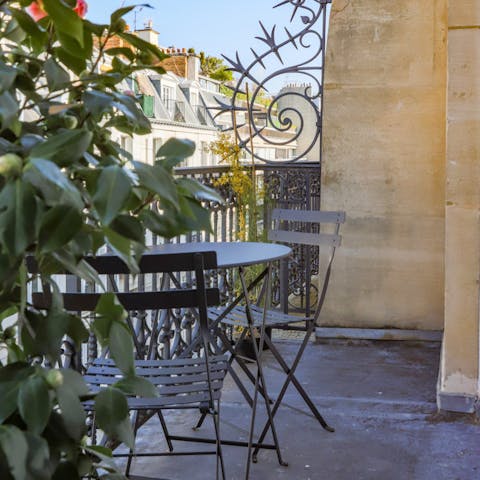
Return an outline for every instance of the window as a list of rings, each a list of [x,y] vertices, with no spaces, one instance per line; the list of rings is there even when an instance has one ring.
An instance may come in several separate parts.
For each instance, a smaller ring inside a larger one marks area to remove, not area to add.
[[[128,160],[131,160],[133,152],[133,142],[132,137],[128,136],[122,136],[120,142],[121,148],[125,151],[124,158]]]
[[[163,139],[161,138],[154,138],[153,141],[153,147],[152,149],[153,153],[153,157],[154,161],[155,161],[157,157],[157,153],[163,143]]]
[[[171,86],[162,85],[161,97],[168,111],[171,113],[174,111],[174,90]]]
[[[199,105],[198,100],[198,94],[192,92],[190,95],[190,102],[192,107],[197,107]]]
[[[208,159],[209,153],[208,146],[207,142],[203,141],[201,143],[201,165],[204,166],[208,164]]]

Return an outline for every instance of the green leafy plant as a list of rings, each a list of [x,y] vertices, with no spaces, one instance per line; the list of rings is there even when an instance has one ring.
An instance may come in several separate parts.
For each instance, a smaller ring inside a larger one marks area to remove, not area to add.
[[[96,254],[106,245],[123,259],[133,273],[139,270],[137,261],[144,249],[145,229],[165,237],[173,236],[195,229],[209,228],[209,216],[200,203],[202,199],[218,199],[214,192],[191,180],[174,179],[172,169],[194,152],[194,145],[189,141],[169,140],[159,151],[153,166],[136,161],[111,136],[113,128],[127,135],[150,133],[150,124],[135,98],[122,92],[122,84],[139,70],[150,69],[163,73],[158,64],[165,56],[159,49],[128,32],[123,17],[135,7],[122,8],[112,13],[109,24],[95,24],[83,18],[86,2],[74,0],[0,1],[0,478],[4,480],[104,478],[123,478],[115,469],[109,449],[89,445],[82,401],[95,400],[98,426],[112,438],[132,445],[132,435],[123,391],[153,395],[153,386],[134,376],[132,339],[123,310],[113,294],[105,293],[98,302],[96,319],[90,324],[65,310],[53,274],[67,270],[90,282],[100,282],[96,274],[83,259],[88,254]],[[93,331],[101,345],[109,349],[126,379],[94,397],[90,394],[80,374],[72,370],[46,368],[42,365],[58,366],[63,338],[68,335],[79,348]],[[49,311],[37,311],[29,304],[27,290],[37,280],[53,300]],[[28,256],[35,258],[39,273],[29,274],[25,264]],[[111,46],[114,36],[125,42],[123,47]]]
[[[225,64],[223,59],[217,57],[206,55],[203,51],[199,54],[201,70],[202,74],[220,82],[229,82],[233,80],[233,73],[228,68]]]

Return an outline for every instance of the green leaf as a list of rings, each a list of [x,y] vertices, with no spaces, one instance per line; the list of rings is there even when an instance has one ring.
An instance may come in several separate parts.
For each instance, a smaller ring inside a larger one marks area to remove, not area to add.
[[[133,357],[134,345],[132,335],[126,323],[123,322],[113,321],[110,327],[109,336],[109,345],[111,354],[118,368],[127,375],[134,375],[134,361]]]
[[[24,363],[13,363],[0,368],[0,423],[3,423],[17,408],[17,398],[21,383],[33,372],[33,368]]]
[[[86,69],[87,65],[85,58],[80,58],[69,53],[64,47],[58,47],[53,49],[56,56],[61,62],[75,73],[79,75]]]
[[[34,240],[36,231],[37,219],[37,204],[31,186],[19,180],[17,180],[13,183],[8,183],[3,189],[0,194],[0,242],[5,250],[7,252],[14,256],[18,256],[22,254]]]
[[[179,221],[188,231],[207,230],[211,232],[211,226],[210,211],[201,206],[199,202],[190,198],[181,197],[179,202],[181,212],[179,216]]]
[[[114,48],[110,48],[106,50],[105,51],[106,54],[112,56],[117,56],[122,55],[129,59],[132,63],[134,61],[135,57],[135,56],[131,49],[130,49],[126,47],[118,47]]]
[[[17,21],[19,25],[22,29],[28,36],[32,43],[32,47],[37,51],[41,51],[42,47],[43,49],[48,38],[46,31],[41,28],[38,23],[34,21],[32,17],[23,10],[12,8],[10,6],[10,11],[12,15]]]
[[[103,347],[107,345],[111,327],[113,322],[122,322],[126,319],[127,315],[122,305],[119,303],[117,298],[114,293],[105,293],[100,297],[95,310],[95,319],[92,325],[92,327],[98,340]]]
[[[81,480],[76,465],[72,461],[68,461],[63,460],[59,464],[51,480]]]
[[[83,208],[83,201],[79,191],[75,186],[64,174],[56,164],[49,160],[38,158],[32,158],[25,170],[24,176],[24,180],[28,182],[40,191],[48,205],[68,204],[73,206],[80,210]]]
[[[87,341],[89,337],[89,331],[85,326],[80,318],[74,315],[69,315],[70,320],[66,334],[73,340],[77,348],[81,348],[81,344]]]
[[[83,406],[75,392],[71,390],[68,386],[64,384],[57,389],[57,398],[61,411],[61,415],[67,432],[71,438],[78,441],[82,438],[86,431],[86,415]]]
[[[162,200],[166,200],[174,205],[178,204],[178,196],[176,186],[171,175],[161,166],[159,165],[152,166],[141,162],[133,162],[135,168],[135,172],[139,179],[139,183],[140,187],[147,189],[158,195]]]
[[[10,127],[16,119],[19,110],[19,106],[17,101],[11,93],[5,90],[0,96],[0,111],[1,129],[3,130]]]
[[[159,61],[169,57],[159,49],[158,46],[146,41],[135,35],[127,32],[121,32],[117,35],[127,41],[129,44],[135,47],[139,50],[143,52],[149,52],[156,56]]]
[[[9,363],[22,362],[26,361],[26,357],[23,351],[15,342],[10,340],[6,342],[7,346],[8,355],[7,356],[7,362]]]
[[[183,191],[187,195],[189,194],[195,198],[200,201],[216,202],[217,203],[223,204],[224,202],[223,198],[213,189],[204,185],[197,181],[193,179],[187,178],[182,178],[177,181],[178,185]]]
[[[118,439],[123,442],[129,447],[133,449],[134,445],[134,436],[129,419],[127,401],[122,392],[114,388],[106,388],[97,395],[95,401],[95,405],[96,419],[100,428],[111,438]]]
[[[132,132],[139,134],[143,134],[150,133],[151,129],[151,124],[147,117],[146,117],[137,100],[129,95],[126,95],[117,93],[115,94],[116,102],[114,102],[114,106],[120,110],[131,124],[133,128]]]
[[[59,249],[65,245],[81,230],[83,222],[82,216],[75,207],[68,205],[56,205],[43,216],[42,223],[40,227],[39,238],[39,246],[41,253],[50,252]]]
[[[131,272],[135,274],[139,273],[138,263],[135,257],[136,254],[139,255],[143,252],[145,248],[143,244],[139,244],[133,241],[111,229],[105,227],[104,232],[107,243],[114,253],[120,257],[128,267]]]
[[[9,306],[2,311],[1,310],[0,317],[0,324],[6,319],[15,314],[18,312],[18,308],[15,306]]]
[[[125,215],[118,215],[111,225],[111,229],[123,236],[138,243],[143,244],[145,239],[143,226],[140,221],[136,218],[131,216]]]
[[[171,138],[164,143],[160,148],[157,153],[156,158],[160,157],[169,158],[171,157],[183,160],[193,155],[195,151],[195,143],[187,139],[183,139]]]
[[[145,6],[145,4],[141,5],[134,5],[120,8],[116,10],[111,14],[110,19],[110,23],[113,24],[120,19],[137,7]]]
[[[17,70],[11,66],[6,64],[2,61],[0,61],[0,94],[9,89],[10,89],[14,82],[17,75]]]
[[[109,25],[105,24],[101,24],[93,23],[84,18],[83,21],[85,29],[86,30],[90,32],[95,34],[98,37],[103,37],[106,32],[105,32],[109,27]]]
[[[79,397],[87,395],[89,393],[89,389],[85,381],[83,376],[78,372],[74,370],[70,369],[60,369],[63,378],[63,382],[62,387],[66,388]]]
[[[156,234],[165,238],[171,238],[177,235],[184,233],[184,229],[180,227],[180,226],[176,220],[175,215],[160,215],[159,213],[152,210],[144,210],[139,216],[147,229]]]
[[[48,13],[55,26],[58,31],[75,40],[82,48],[84,43],[82,20],[73,9],[65,5],[64,3],[57,0],[43,0],[43,4],[45,9]]]
[[[7,461],[9,470],[14,480],[26,480],[27,476],[26,465],[27,465],[28,445],[25,435],[22,431],[13,425],[0,425],[0,447]]]
[[[13,42],[20,44],[25,40],[26,36],[25,32],[21,29],[16,19],[12,18],[7,24],[6,28],[5,28],[3,33],[3,37],[12,41]]]
[[[96,270],[91,267],[90,264],[83,260],[77,261],[73,255],[64,249],[62,250],[53,252],[50,254],[52,258],[58,262],[63,268],[65,270],[72,274],[77,276],[88,282],[96,283],[97,284],[104,288],[103,283]]]
[[[18,398],[18,405],[20,414],[30,431],[36,434],[41,434],[45,428],[48,422],[52,407],[47,385],[43,377],[35,375],[25,381],[20,388]]]
[[[70,81],[70,77],[68,73],[51,57],[45,61],[44,67],[48,86],[50,92],[52,92],[64,88]]]
[[[157,397],[159,394],[157,390],[154,385],[145,378],[134,375],[135,376],[130,375],[122,379],[113,386],[122,391],[126,394],[149,398]]]
[[[85,452],[93,456],[97,461],[101,463],[102,466],[106,466],[113,471],[117,471],[118,467],[113,458],[111,450],[105,447],[97,445],[91,445],[89,446],[85,446]]]
[[[50,453],[49,447],[47,441],[43,438],[30,432],[25,432],[25,437],[27,441],[28,447],[27,467],[29,475],[29,479],[34,480],[49,480],[52,474],[51,470]]]
[[[25,324],[21,331],[22,343],[27,354],[35,356],[39,356],[46,355],[51,361],[55,362],[61,354],[61,348],[62,340],[68,328],[69,322],[69,314],[61,309],[54,308],[53,305],[45,317],[43,314],[27,311],[27,317],[30,329]]]
[[[75,130],[65,130],[50,137],[42,143],[37,145],[31,150],[30,155],[31,159],[43,159],[50,160],[61,166],[67,166],[79,160],[90,146],[93,136],[92,132],[80,128]]]
[[[121,167],[113,165],[108,167],[104,168],[98,179],[96,192],[93,197],[93,202],[97,212],[104,225],[109,225],[112,221],[122,209],[128,199],[131,191],[132,185],[129,177]]]
[[[104,113],[110,112],[113,107],[114,98],[110,95],[106,93],[95,90],[91,90],[85,92],[83,96],[84,103],[87,111],[91,113],[94,118],[100,119]]]
[[[91,38],[90,32],[86,31],[87,35],[84,35],[83,38],[84,46],[80,45],[76,40],[69,35],[64,32],[57,30],[56,35],[60,43],[65,51],[73,57],[77,58],[81,60],[90,58],[91,54],[87,53],[90,49],[90,45],[85,42],[91,43],[89,41],[89,37]]]

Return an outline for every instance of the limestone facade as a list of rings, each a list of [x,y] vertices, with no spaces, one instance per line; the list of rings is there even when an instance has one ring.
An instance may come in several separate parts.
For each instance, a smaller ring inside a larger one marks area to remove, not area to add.
[[[344,209],[349,219],[343,230],[344,242],[337,259],[324,317],[325,326],[445,330],[439,385],[439,405],[450,410],[471,411],[479,392],[480,160],[480,0],[333,0],[328,43],[324,102],[323,209]]]
[[[444,266],[445,132],[446,88],[446,0],[400,0],[333,0],[327,54],[324,108],[323,209],[345,209],[349,218],[343,230],[344,242],[335,265],[334,285],[329,294],[324,317],[326,325],[384,328],[441,329],[443,325]]]

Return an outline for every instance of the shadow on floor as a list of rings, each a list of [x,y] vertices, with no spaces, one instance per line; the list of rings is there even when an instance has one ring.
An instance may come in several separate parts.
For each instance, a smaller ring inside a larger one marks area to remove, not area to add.
[[[250,478],[254,480],[286,479],[299,480],[480,480],[480,427],[472,416],[437,415],[435,399],[440,346],[436,343],[329,341],[308,346],[298,371],[298,378],[326,419],[336,429],[335,433],[327,433],[313,418],[295,389],[290,387],[276,418],[283,456],[289,463],[288,467],[279,466],[274,451],[261,451],[258,463],[252,466]],[[149,477],[166,478],[170,480],[211,480],[215,478],[215,458],[208,456],[195,457],[145,458],[134,461],[133,473]],[[246,440],[251,412],[232,381],[228,378],[222,400],[222,437]],[[242,480],[246,456],[245,448],[224,447],[228,480]],[[158,425],[153,419],[142,428],[137,443],[139,451],[164,443]],[[167,416],[173,432],[190,435],[197,415],[174,412]],[[270,392],[273,397],[281,387],[284,376],[267,351],[265,357]],[[281,341],[280,348],[286,359],[292,360],[298,345],[295,341]],[[206,422],[200,434],[211,435],[211,422]],[[260,409],[258,418],[265,418]]]

